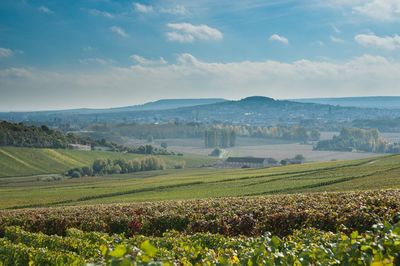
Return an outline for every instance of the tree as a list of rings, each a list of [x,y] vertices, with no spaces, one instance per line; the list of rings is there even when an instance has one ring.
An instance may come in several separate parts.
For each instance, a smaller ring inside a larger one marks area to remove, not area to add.
[[[215,148],[210,154],[210,156],[219,157],[222,155],[223,151],[223,150],[219,148]]]
[[[163,142],[159,145],[163,148],[166,149],[168,148],[168,146],[167,142]]]
[[[313,129],[310,131],[310,135],[309,137],[311,141],[318,141],[320,139],[320,135],[321,135],[319,131],[315,129]]]
[[[304,162],[305,161],[305,157],[301,154],[297,154],[299,155],[296,155],[293,159],[297,161]]]
[[[81,173],[80,172],[75,170],[75,171],[72,172],[70,176],[73,178],[80,178],[81,177]]]

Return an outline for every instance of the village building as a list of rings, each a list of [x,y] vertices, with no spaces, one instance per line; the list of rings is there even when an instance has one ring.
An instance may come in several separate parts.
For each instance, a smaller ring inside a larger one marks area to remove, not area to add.
[[[92,149],[90,145],[76,144],[68,144],[68,146],[70,149],[79,150],[89,151],[92,150]]]
[[[276,166],[280,164],[274,159],[272,158],[247,157],[229,157],[223,162],[222,166],[226,168],[258,168]]]

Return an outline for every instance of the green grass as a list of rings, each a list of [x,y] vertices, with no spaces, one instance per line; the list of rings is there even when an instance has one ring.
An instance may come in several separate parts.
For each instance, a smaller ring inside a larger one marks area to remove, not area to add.
[[[268,195],[282,193],[357,190],[392,188],[400,188],[400,155],[368,159],[305,164],[263,169],[194,169],[154,171],[103,177],[90,177],[49,182],[37,181],[37,176],[0,178],[0,208],[7,208],[33,206],[48,206],[124,202],[223,197]],[[103,153],[95,155],[90,152],[64,151],[57,150],[63,157],[83,163],[91,161]],[[45,151],[39,151],[43,158],[39,159],[26,160],[30,153],[38,153],[32,149],[24,153],[19,150],[8,148],[8,152],[12,151],[34,167],[41,167],[41,162],[45,165],[51,165],[46,159]],[[65,164],[54,164],[52,170],[60,170]],[[192,164],[200,162],[198,158],[193,158]],[[69,160],[67,164],[69,168],[74,162]]]
[[[92,164],[94,160],[102,158],[119,159],[117,158],[132,159],[145,156],[144,155],[132,154],[127,154],[115,152],[93,151],[85,151],[58,149],[21,148],[13,147],[0,147],[0,177],[26,176],[30,175],[47,174],[58,174],[74,167],[88,165]],[[164,159],[170,167],[173,167],[175,161],[185,160],[188,167],[197,167],[203,164],[208,164],[214,160],[204,156],[188,155],[183,156],[159,156]]]

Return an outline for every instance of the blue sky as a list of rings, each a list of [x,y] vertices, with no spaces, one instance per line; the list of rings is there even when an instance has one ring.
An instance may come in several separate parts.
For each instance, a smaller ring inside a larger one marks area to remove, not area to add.
[[[351,0],[301,1],[281,0],[257,1],[253,0],[235,1],[119,1],[113,0],[39,1],[2,0],[0,4],[0,110],[35,110],[86,107],[106,107],[130,105],[163,98],[221,97],[235,99],[252,95],[262,95],[278,98],[294,98],[381,95],[400,95],[400,38],[398,30],[400,25],[400,0]]]

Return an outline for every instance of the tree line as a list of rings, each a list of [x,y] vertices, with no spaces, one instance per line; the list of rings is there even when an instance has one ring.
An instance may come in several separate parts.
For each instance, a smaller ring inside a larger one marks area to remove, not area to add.
[[[190,138],[200,138],[206,136],[210,138],[217,138],[217,142],[220,137],[217,135],[226,134],[223,130],[218,131],[218,129],[223,129],[233,131],[236,136],[280,139],[300,141],[317,141],[320,137],[320,132],[316,129],[299,125],[285,126],[287,125],[263,126],[240,125],[212,124],[213,125],[191,122],[193,123],[186,123],[172,122],[164,124],[140,124],[136,123],[124,124],[98,124],[90,126],[88,130],[107,135],[111,138],[117,138],[122,136],[143,139]],[[232,142],[236,142],[234,137],[224,136],[225,139],[232,139]],[[214,145],[212,139],[210,142],[210,147]],[[225,146],[229,147],[229,143],[222,143]]]
[[[217,148],[215,147],[224,148],[231,147],[235,146],[236,142],[236,134],[234,130],[227,128],[212,128],[205,131],[204,136],[205,147],[208,148]]]
[[[95,160],[91,166],[78,167],[68,170],[64,175],[74,178],[78,178],[84,176],[100,176],[112,174],[120,174],[138,172],[143,171],[158,170],[162,170],[166,168],[166,164],[164,160],[160,158],[153,156],[147,156],[149,157],[134,159],[133,160],[117,159],[113,160],[109,159],[99,159]]]
[[[51,129],[45,125],[40,126],[26,125],[22,123],[13,123],[5,121],[0,121],[0,146],[32,147],[37,148],[68,148],[70,144],[77,144],[88,145],[92,147],[106,147],[111,151],[125,152],[138,154],[155,155],[182,155],[169,151],[165,148],[158,148],[151,145],[143,145],[132,147],[126,147],[105,139],[104,138],[97,140],[87,136],[82,136],[71,133],[64,133],[57,130]]]
[[[315,148],[317,150],[324,150],[347,151],[360,151],[369,152],[392,153],[400,153],[400,144],[396,143],[390,143],[380,137],[378,129],[343,128],[338,136],[335,135],[331,140],[324,140],[318,142]]]
[[[39,127],[25,125],[21,123],[11,123],[3,120],[0,124],[0,146],[12,146],[25,147],[48,148],[67,148],[69,144],[84,144],[89,145],[95,142],[88,138],[81,138],[73,134],[65,134],[59,131],[51,129],[47,126],[43,125]]]

